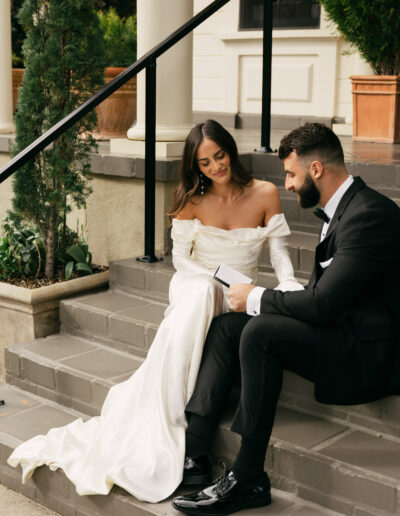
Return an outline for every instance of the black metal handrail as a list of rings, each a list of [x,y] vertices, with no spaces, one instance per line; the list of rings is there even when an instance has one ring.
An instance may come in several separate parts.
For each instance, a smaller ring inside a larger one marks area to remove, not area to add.
[[[157,261],[154,251],[155,221],[155,153],[156,131],[156,61],[159,57],[222,7],[231,0],[214,0],[214,1],[130,66],[81,105],[57,123],[18,154],[0,169],[0,184],[18,169],[44,149],[85,115],[146,67],[146,104],[145,127],[145,255],[141,260],[150,262]],[[262,140],[262,150],[269,150],[269,132],[266,139]],[[265,0],[265,4],[272,4],[272,0]],[[262,130],[265,131],[265,123]],[[265,77],[262,82],[265,84]]]

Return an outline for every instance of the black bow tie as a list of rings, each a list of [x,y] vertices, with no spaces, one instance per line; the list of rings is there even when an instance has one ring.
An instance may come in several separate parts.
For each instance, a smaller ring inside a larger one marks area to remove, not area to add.
[[[330,218],[322,208],[318,208],[313,211],[314,215],[321,219],[326,223],[328,223],[330,222]]]

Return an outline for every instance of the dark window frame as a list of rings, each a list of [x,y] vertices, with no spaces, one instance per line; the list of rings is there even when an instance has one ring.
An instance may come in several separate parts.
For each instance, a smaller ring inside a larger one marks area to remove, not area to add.
[[[273,0],[273,29],[320,29],[320,24],[321,12],[318,0]],[[240,0],[239,27],[240,31],[262,30],[263,5],[265,0]]]

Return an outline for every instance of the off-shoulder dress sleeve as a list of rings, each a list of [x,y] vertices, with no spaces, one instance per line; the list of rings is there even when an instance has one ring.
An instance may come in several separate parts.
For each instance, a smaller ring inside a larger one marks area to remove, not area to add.
[[[290,230],[286,221],[284,214],[281,213],[273,216],[270,220],[267,227],[269,228],[268,237],[268,241],[271,263],[279,282],[278,286],[274,289],[278,290],[285,291],[303,290],[305,288],[296,280],[288,249],[287,235],[290,235]]]
[[[191,274],[206,274],[211,276],[211,272],[192,258],[192,252],[193,244],[197,230],[197,220],[180,220],[175,218],[172,223],[171,236],[173,244],[172,253],[172,260],[176,271]]]

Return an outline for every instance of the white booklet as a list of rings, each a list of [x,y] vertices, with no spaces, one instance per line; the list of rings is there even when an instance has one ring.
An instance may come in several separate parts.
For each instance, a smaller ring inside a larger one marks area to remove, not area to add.
[[[245,275],[239,272],[227,265],[221,264],[217,269],[214,274],[214,279],[221,283],[229,288],[231,284],[241,283],[250,284],[252,281],[252,279]]]

